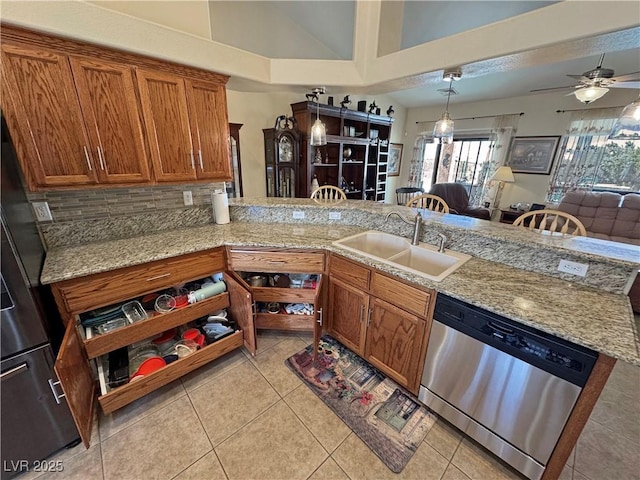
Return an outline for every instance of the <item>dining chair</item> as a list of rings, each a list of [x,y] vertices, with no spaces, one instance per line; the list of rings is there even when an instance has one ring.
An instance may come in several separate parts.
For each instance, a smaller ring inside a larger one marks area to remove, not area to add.
[[[320,187],[313,191],[310,198],[314,200],[316,203],[335,204],[340,203],[347,199],[346,195],[344,191],[338,187],[330,185],[325,185]]]
[[[553,234],[568,235],[586,236],[586,229],[580,220],[571,214],[557,210],[547,209],[530,211],[519,216],[513,223],[514,226],[518,226],[542,233],[543,232],[549,232]]]
[[[409,200],[406,204],[407,207],[410,207],[422,209],[426,209],[441,213],[449,213],[449,207],[447,203],[440,197],[432,194],[423,194],[414,197]]]
[[[409,200],[413,197],[418,195],[424,193],[424,189],[419,187],[401,187],[396,189],[396,197],[398,205],[406,205]]]

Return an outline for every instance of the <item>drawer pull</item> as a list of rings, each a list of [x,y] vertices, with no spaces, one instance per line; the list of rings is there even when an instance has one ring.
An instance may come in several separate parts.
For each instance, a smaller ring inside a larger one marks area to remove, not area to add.
[[[167,277],[171,275],[171,273],[166,273],[164,274],[149,278],[146,279],[147,282],[156,280],[158,279]]]
[[[58,381],[54,382],[52,379],[48,379],[48,382],[55,400],[57,404],[61,404],[60,399],[66,396],[64,393],[60,394],[57,393],[55,387],[61,383],[62,382]]]

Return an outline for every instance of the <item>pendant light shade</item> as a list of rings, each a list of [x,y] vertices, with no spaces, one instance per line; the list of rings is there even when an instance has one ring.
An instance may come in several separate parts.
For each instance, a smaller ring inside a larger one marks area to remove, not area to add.
[[[588,104],[600,98],[606,94],[610,90],[604,87],[598,86],[590,86],[577,89],[571,93],[575,94],[576,98],[583,103]]]
[[[456,93],[451,84],[455,80],[459,80],[462,74],[459,69],[454,69],[456,70],[444,71],[443,80],[450,82],[449,87],[446,91],[447,93],[447,101],[445,111],[440,118],[435,124],[433,132],[433,137],[440,140],[440,143],[445,144],[450,144],[453,142],[454,128],[454,122],[451,118],[448,111],[449,102],[451,93]],[[439,90],[444,92],[445,90]]]
[[[310,146],[323,146],[327,144],[326,131],[326,127],[319,118],[319,95],[325,93],[325,87],[320,87],[313,90],[313,91],[317,105],[317,111],[316,120],[311,128],[310,141]]]
[[[640,140],[640,97],[638,99],[624,108],[620,116],[616,121],[609,137],[611,139],[634,140]]]

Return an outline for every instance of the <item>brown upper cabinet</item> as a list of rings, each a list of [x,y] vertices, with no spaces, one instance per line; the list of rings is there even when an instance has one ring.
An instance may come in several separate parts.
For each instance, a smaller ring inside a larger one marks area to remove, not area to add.
[[[97,179],[89,141],[75,89],[72,74],[67,56],[43,49],[8,45],[2,46],[3,107],[21,163],[29,184],[38,187],[51,187],[67,185],[86,185],[95,183]]]
[[[228,145],[229,131],[227,119],[225,93],[224,88],[219,85],[198,80],[192,80],[158,71],[138,69],[137,76],[145,122],[150,145],[156,180],[162,182],[203,179],[231,180],[231,168]]]
[[[228,76],[186,66],[2,24],[2,91],[1,106],[7,121],[29,189],[76,188],[122,186],[138,183],[232,180],[225,84]]]
[[[90,140],[93,158],[98,161],[97,171],[99,183],[115,183],[148,182],[150,176],[137,98],[134,85],[133,70],[130,66],[106,61],[87,58],[71,57],[70,59],[80,103]]]

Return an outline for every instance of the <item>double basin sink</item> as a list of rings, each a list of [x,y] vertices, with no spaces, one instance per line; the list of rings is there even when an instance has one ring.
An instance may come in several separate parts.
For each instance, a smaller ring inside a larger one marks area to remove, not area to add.
[[[333,244],[355,253],[368,257],[397,268],[435,281],[441,281],[472,257],[468,255],[446,249],[444,253],[438,252],[437,248],[431,245],[422,243],[418,245],[413,245],[404,237],[378,231],[368,231],[333,242]]]

